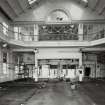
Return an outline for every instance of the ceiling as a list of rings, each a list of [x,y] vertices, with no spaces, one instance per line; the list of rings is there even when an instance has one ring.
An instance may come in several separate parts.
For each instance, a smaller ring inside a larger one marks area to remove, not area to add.
[[[17,17],[23,13],[25,13],[27,10],[28,9],[32,8],[33,6],[37,6],[35,7],[39,6],[39,4],[44,2],[48,0],[38,0],[34,3],[31,5],[28,3],[28,0],[0,0],[0,9],[6,16],[7,17],[9,18],[7,19],[13,20]],[[85,9],[86,8],[90,8],[91,10],[92,11],[96,11],[97,13],[97,14],[105,16],[105,0],[88,0],[88,3],[87,3],[82,0],[76,0],[74,1],[78,2],[79,5],[83,5]]]

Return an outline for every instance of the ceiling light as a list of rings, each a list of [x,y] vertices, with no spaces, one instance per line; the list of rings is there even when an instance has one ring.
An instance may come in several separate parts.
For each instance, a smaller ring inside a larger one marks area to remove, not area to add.
[[[83,2],[88,3],[88,0],[82,0]]]
[[[7,48],[7,43],[4,43],[2,46],[5,48],[6,46]]]
[[[38,53],[38,48],[35,48],[34,51],[34,53]]]
[[[38,0],[28,0],[29,4],[32,4]]]

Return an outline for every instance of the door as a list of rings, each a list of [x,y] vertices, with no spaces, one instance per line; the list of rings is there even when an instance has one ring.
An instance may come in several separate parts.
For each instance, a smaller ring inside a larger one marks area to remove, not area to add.
[[[42,65],[42,69],[41,78],[49,78],[49,65]]]
[[[50,63],[50,69],[49,73],[50,71],[49,76],[51,78],[57,78],[58,65],[51,65]]]

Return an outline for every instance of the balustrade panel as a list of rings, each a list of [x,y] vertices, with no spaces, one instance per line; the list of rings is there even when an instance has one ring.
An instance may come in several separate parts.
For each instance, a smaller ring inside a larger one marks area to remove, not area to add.
[[[39,39],[40,41],[49,40],[78,40],[78,26],[76,23],[75,25],[71,24],[72,25],[40,25],[39,28]]]

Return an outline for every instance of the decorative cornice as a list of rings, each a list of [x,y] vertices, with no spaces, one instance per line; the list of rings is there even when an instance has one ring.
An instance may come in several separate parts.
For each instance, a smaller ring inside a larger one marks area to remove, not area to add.
[[[26,25],[29,24],[27,25],[32,24],[30,25],[35,24],[70,24],[75,23],[79,23],[83,24],[81,23],[86,24],[105,24],[105,19],[100,19],[96,20],[72,20],[72,22],[61,22],[55,23],[51,22],[39,21],[15,21],[10,24],[13,25]]]

